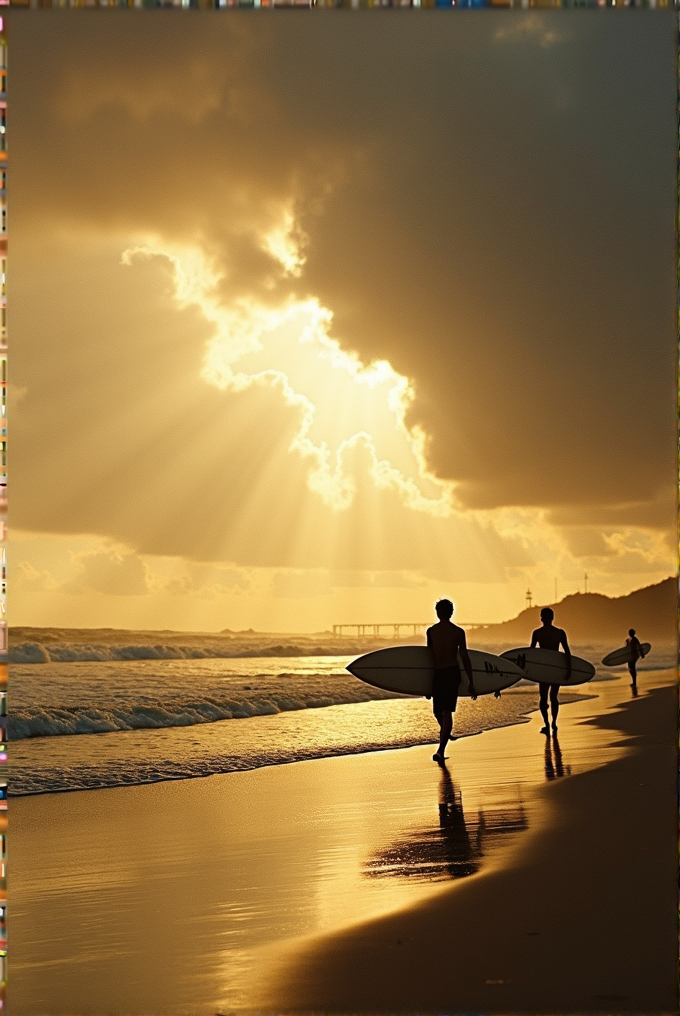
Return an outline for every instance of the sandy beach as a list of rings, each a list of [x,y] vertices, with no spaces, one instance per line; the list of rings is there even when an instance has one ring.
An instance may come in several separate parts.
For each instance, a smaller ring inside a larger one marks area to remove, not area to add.
[[[176,782],[20,798],[12,802],[10,1007],[13,1014],[192,1014],[258,1011],[322,1012],[661,1013],[675,1011],[676,705],[672,673],[648,672],[634,700],[625,678],[584,689],[598,696],[563,707],[557,745],[538,733],[541,717],[453,742],[446,772],[433,765],[429,746],[310,761]]]
[[[272,994],[279,1007],[298,1012],[314,1012],[665,1013],[676,1012],[677,911],[674,887],[676,871],[676,689],[659,681],[631,701],[627,687],[618,684],[601,697],[597,711],[591,702],[575,704],[561,714],[560,739],[575,759],[594,729],[620,734],[601,754],[600,766],[565,780],[549,780],[542,789],[535,824],[508,857],[426,903],[318,942],[283,973]],[[513,731],[525,744],[535,732],[531,725]],[[610,754],[617,745],[626,750],[617,758]]]

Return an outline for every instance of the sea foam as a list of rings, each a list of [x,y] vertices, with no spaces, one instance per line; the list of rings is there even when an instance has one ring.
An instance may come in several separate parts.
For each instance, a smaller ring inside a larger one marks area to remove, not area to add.
[[[369,686],[332,666],[331,673],[218,673],[218,660],[197,662],[187,673],[188,664],[168,668],[167,664],[159,671],[139,670],[140,664],[119,671],[120,665],[98,666],[84,670],[80,661],[67,666],[54,664],[35,674],[19,672],[13,682],[16,688],[9,719],[9,740],[185,726],[398,697],[391,693]],[[52,680],[39,679],[48,675]]]

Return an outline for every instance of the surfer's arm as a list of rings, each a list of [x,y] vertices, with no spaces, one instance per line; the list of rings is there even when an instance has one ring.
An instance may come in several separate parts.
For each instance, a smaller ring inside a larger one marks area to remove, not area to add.
[[[571,652],[568,643],[566,634],[563,629],[561,632],[561,637],[560,641],[564,649],[565,654],[567,658],[566,664],[567,668],[567,677],[571,676]]]
[[[459,646],[460,656],[469,682],[470,694],[473,699],[476,699],[477,695],[474,686],[473,672],[467,648],[465,635],[463,634],[460,647]]]
[[[538,632],[536,629],[532,634],[531,644],[530,648],[534,648],[538,643]]]

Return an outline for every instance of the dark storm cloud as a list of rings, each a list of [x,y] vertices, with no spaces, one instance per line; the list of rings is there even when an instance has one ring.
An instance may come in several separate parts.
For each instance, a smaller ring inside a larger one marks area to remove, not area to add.
[[[225,265],[224,300],[243,294],[276,303],[290,293],[315,295],[336,314],[332,334],[366,361],[383,357],[413,381],[417,395],[409,419],[426,429],[428,462],[440,477],[455,480],[462,506],[532,505],[550,508],[572,526],[615,516],[620,524],[671,525],[674,464],[674,21],[672,13],[631,12],[615,20],[556,11],[516,35],[514,14],[484,12],[447,20],[429,15],[298,19],[163,13],[151,19],[121,12],[109,18],[11,11],[13,136],[12,225],[21,238],[16,270],[30,270],[29,236],[48,218],[76,228],[158,233],[176,239],[198,240]],[[276,261],[261,250],[261,236],[289,200],[307,237],[307,262],[299,280],[286,279]],[[240,479],[244,490],[269,451],[262,446]],[[191,426],[215,426],[199,414],[219,413],[213,392]],[[29,354],[49,345],[53,336],[37,328]],[[127,480],[143,483],[144,463],[138,460]],[[182,492],[184,476],[167,477]],[[270,394],[252,392],[253,405]]]

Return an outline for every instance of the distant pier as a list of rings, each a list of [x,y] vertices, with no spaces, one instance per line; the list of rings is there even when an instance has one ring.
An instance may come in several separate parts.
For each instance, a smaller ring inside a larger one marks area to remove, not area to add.
[[[408,622],[392,623],[394,622],[378,623],[348,624],[335,624],[332,629],[334,635],[353,634],[358,637],[383,635],[397,638],[404,634],[416,635],[422,633],[435,622],[430,621],[421,623]],[[486,627],[486,624],[468,623],[459,623],[459,627],[469,630]]]

